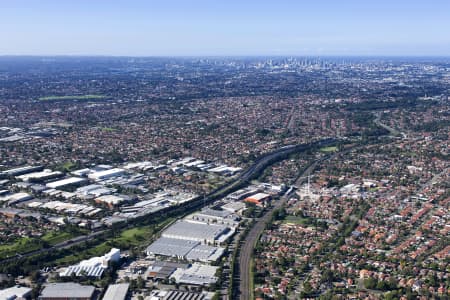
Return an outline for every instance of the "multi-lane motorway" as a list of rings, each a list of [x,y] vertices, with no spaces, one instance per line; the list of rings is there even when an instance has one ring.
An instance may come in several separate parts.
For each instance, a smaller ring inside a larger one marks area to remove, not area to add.
[[[273,207],[265,213],[263,217],[259,219],[249,232],[245,239],[245,241],[241,248],[239,256],[239,274],[237,274],[235,278],[239,278],[239,291],[238,295],[241,300],[248,300],[252,298],[251,274],[250,270],[252,255],[258,239],[263,232],[267,223],[268,223],[271,218],[274,211],[275,210],[283,206],[287,200],[289,195],[285,194],[280,200],[275,202]],[[310,174],[319,162],[326,158],[323,158],[314,162],[305,169],[300,176],[304,176]]]
[[[336,143],[336,139],[325,139],[313,143],[296,145],[286,146],[264,155],[257,159],[253,164],[231,181],[219,188],[204,196],[200,196],[190,201],[180,205],[167,208],[162,211],[158,211],[156,214],[161,215],[166,215],[172,217],[180,216],[192,211],[196,210],[217,200],[237,190],[259,175],[266,168],[274,163],[283,159],[294,153],[305,151],[312,148],[323,147]],[[111,230],[111,228],[99,231],[93,232],[87,235],[77,237],[55,245],[51,247],[38,250],[26,253],[5,259],[1,260],[0,263],[15,261],[19,259],[53,251],[60,249],[69,248],[75,245],[95,239]],[[132,220],[126,224],[121,225],[124,227],[131,227],[142,221],[142,217],[141,219]],[[143,218],[152,218],[155,214],[150,214]]]

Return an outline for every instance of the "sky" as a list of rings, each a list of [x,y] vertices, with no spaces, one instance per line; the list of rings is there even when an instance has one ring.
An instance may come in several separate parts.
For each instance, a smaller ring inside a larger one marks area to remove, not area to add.
[[[392,56],[450,56],[450,0],[269,0],[65,0],[0,0],[0,55],[104,55],[127,56],[205,56],[300,55],[327,56],[331,55]]]

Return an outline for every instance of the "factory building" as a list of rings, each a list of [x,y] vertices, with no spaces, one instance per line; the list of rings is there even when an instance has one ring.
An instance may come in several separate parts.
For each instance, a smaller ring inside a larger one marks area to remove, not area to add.
[[[83,178],[75,177],[70,177],[68,178],[52,182],[46,184],[46,187],[54,189],[59,189],[70,186],[78,186],[83,184],[87,182],[87,180]]]
[[[127,283],[124,283],[120,284],[114,284],[110,285],[104,295],[103,300],[125,300],[127,297],[129,288],[129,284]]]
[[[5,202],[9,203],[7,204],[9,205],[13,205],[22,202],[27,201],[33,199],[33,197],[29,194],[24,192],[21,192],[17,193],[7,194],[5,195],[0,197],[0,203]]]
[[[240,219],[237,215],[232,212],[228,210],[222,209],[221,210],[209,208],[205,208],[198,212],[197,212],[187,217],[192,220],[205,223],[209,223],[227,225],[231,227],[237,227]]]
[[[150,256],[160,256],[175,257],[179,259],[183,259],[191,261],[213,262],[218,260],[223,254],[224,250],[223,248],[201,244],[199,241],[161,237],[147,247],[146,253]]]
[[[119,261],[120,257],[120,249],[112,248],[110,252],[100,257],[94,257],[87,260],[82,261],[77,265],[70,266],[62,272],[60,274],[61,277],[65,277],[73,275],[78,276],[101,277],[103,273],[109,266],[109,262],[115,262]]]
[[[272,197],[268,194],[264,193],[258,193],[244,199],[244,202],[254,204],[258,206],[264,207],[266,204],[271,198]]]
[[[52,171],[48,169],[38,172],[34,172],[16,176],[16,179],[26,182],[40,182],[51,179],[58,178],[64,176],[63,172],[57,171]]]
[[[5,288],[7,289],[0,290],[0,299],[5,300],[26,300],[31,299],[32,288],[25,287],[15,286],[16,287]]]
[[[207,286],[216,282],[218,278],[215,275],[219,267],[199,264],[194,262],[189,268],[185,269],[178,268],[175,272],[169,277],[174,279],[178,283],[192,285],[203,285]]]
[[[201,293],[192,292],[175,290],[169,290],[171,291],[163,290],[153,290],[151,296],[150,300],[183,300],[187,299],[192,300],[210,300],[214,297],[214,293],[205,291]]]
[[[208,224],[186,220],[182,220],[177,222],[164,231],[162,234],[163,237],[177,239],[197,241],[203,243],[207,243],[212,244],[225,242],[224,241],[235,232],[229,227],[224,225]]]
[[[181,263],[165,261],[154,261],[149,267],[146,273],[146,277],[149,279],[152,279],[156,280],[161,279],[166,279],[175,272],[178,268],[185,269],[190,265]]]
[[[191,240],[170,238],[166,237],[161,237],[154,242],[148,246],[146,251],[147,255],[158,255],[162,256],[175,257],[183,260],[186,256],[192,249],[200,244],[200,242]]]
[[[38,299],[39,300],[89,300],[93,299],[95,290],[94,286],[87,286],[78,284],[78,283],[69,282],[67,283],[54,283],[46,284]]]
[[[21,167],[7,170],[0,172],[0,177],[8,177],[17,176],[29,173],[34,172],[42,171],[44,168],[43,166],[23,166],[25,167]]]
[[[88,178],[95,181],[100,181],[115,177],[117,177],[123,175],[125,172],[125,170],[120,168],[112,168],[114,169],[103,170],[95,172],[92,173],[88,175]]]

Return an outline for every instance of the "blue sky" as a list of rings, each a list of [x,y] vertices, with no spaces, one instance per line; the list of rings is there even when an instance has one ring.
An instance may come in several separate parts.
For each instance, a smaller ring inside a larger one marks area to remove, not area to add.
[[[158,0],[0,0],[0,55],[128,55],[132,56],[213,55],[365,55],[450,56],[450,0],[271,0]]]

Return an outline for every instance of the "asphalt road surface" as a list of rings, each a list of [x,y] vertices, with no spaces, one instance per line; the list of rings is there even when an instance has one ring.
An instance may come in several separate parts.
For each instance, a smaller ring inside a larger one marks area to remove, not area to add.
[[[257,221],[248,234],[245,239],[245,242],[241,249],[239,258],[240,278],[240,287],[239,289],[240,299],[250,299],[251,292],[250,281],[250,268],[253,250],[259,237],[265,228],[266,225],[271,218],[274,210],[280,207],[285,203],[287,199],[286,197],[282,197],[279,201],[276,201],[274,206],[270,210],[266,212],[264,216]]]
[[[286,195],[280,198],[280,200],[275,202],[273,207],[268,211],[266,212],[264,216],[260,218],[252,228],[245,239],[245,243],[242,245],[239,258],[239,276],[240,280],[239,291],[239,298],[242,300],[250,300],[252,295],[251,278],[250,279],[251,274],[250,270],[252,255],[253,251],[260,236],[263,232],[266,225],[272,217],[273,211],[281,207],[288,200],[288,196]],[[300,176],[304,176],[311,173],[321,159],[311,164],[308,168],[304,170]]]
[[[232,181],[203,197],[201,195],[194,200],[184,203],[186,210],[193,208],[198,209],[213,202],[218,199],[223,197],[236,190],[245,184],[259,174],[266,168],[287,155],[297,152],[305,151],[313,146],[320,147],[326,146],[337,142],[333,139],[325,139],[309,144],[305,144],[286,146],[261,156],[248,168]],[[48,248],[43,248],[38,250],[20,254],[1,260],[0,263],[5,263],[32,256],[61,249],[69,248],[87,241],[93,240],[99,236],[111,230],[112,229],[104,229],[104,230],[93,232],[87,235],[77,237],[63,242]],[[176,209],[181,207],[170,207],[164,213]],[[151,218],[153,214],[152,213],[144,217]],[[133,222],[131,221],[126,226],[131,226]],[[160,211],[155,214],[162,214],[164,211]]]

